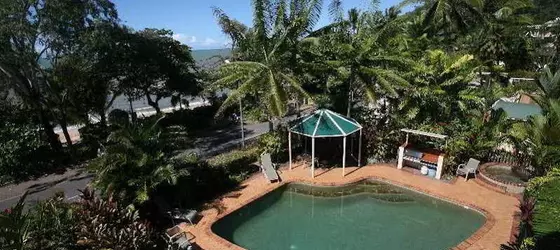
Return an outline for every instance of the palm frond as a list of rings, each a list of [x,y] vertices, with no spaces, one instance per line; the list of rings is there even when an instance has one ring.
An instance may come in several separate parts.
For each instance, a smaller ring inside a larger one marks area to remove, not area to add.
[[[329,8],[329,14],[332,20],[336,23],[337,23],[343,20],[343,8],[342,1],[340,0],[331,0],[331,1],[328,8]]]
[[[270,70],[269,69],[268,76],[268,81],[271,91],[271,93],[269,99],[273,100],[272,101],[271,104],[273,104],[272,109],[272,114],[276,116],[280,116],[284,114],[286,110],[286,105],[287,97],[286,93],[284,89],[281,85],[281,82],[276,80],[274,76],[274,73]]]
[[[300,95],[305,97],[306,98],[311,99],[311,97],[301,86],[295,79],[281,72],[279,72],[278,75],[294,89]]]

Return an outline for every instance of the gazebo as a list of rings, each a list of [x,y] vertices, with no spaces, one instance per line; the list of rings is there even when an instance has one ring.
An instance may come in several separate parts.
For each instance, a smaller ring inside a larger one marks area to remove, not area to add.
[[[312,138],[311,173],[312,177],[314,177],[315,161],[315,138],[343,137],[343,155],[342,160],[343,176],[345,176],[346,154],[346,146],[347,136],[359,131],[359,143],[358,166],[360,166],[361,157],[362,131],[362,126],[353,119],[334,112],[327,109],[319,109],[314,112],[289,129],[288,137],[289,155],[289,168],[292,169],[292,163],[291,134],[294,133]]]

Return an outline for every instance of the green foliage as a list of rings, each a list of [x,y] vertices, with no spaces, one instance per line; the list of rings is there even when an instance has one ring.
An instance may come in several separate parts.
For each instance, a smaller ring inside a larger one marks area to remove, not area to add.
[[[63,193],[58,193],[47,200],[37,203],[28,214],[29,216],[29,240],[26,244],[26,249],[42,249],[49,250],[72,249],[78,248],[77,244],[78,234],[76,222],[79,216],[76,212],[77,206],[74,204],[65,202],[65,197]]]
[[[243,116],[244,120],[248,121],[259,122],[264,122],[267,120],[267,116],[265,112],[262,111],[264,110],[257,108],[250,108],[252,109],[248,109],[244,110]]]
[[[172,204],[176,204],[180,207],[190,208],[199,206],[205,202],[208,202],[232,190],[251,175],[259,170],[258,166],[252,165],[258,160],[259,152],[258,147],[250,147],[240,150],[235,150],[215,156],[205,161],[198,159],[197,155],[191,154],[181,155],[172,159],[177,169],[188,171],[189,174],[180,176],[175,185],[163,185],[154,190],[157,195],[163,197]],[[177,190],[183,190],[178,193]]]
[[[75,203],[68,203],[65,199],[64,194],[60,193],[27,209],[23,210],[25,195],[15,207],[0,213],[0,248],[8,250],[33,250],[37,249],[54,250],[69,250],[82,249],[86,250],[109,249],[135,250],[146,249],[162,249],[166,244],[154,230],[145,222],[139,219],[136,212],[120,205],[109,195],[107,199],[102,199],[87,188],[82,192],[80,201]]]
[[[36,127],[28,124],[18,124],[10,122],[5,122],[0,127],[0,183],[4,183],[10,181],[19,181],[24,180],[29,177],[39,175],[48,171],[45,170],[52,168],[52,164],[48,157],[52,150],[41,140],[39,131],[37,131]]]
[[[147,124],[134,124],[118,129],[110,134],[104,151],[102,156],[96,159],[90,164],[89,168],[96,173],[96,177],[93,182],[102,192],[102,194],[107,195],[113,193],[120,198],[122,204],[133,205],[140,205],[144,202],[150,199],[150,192],[159,185],[163,183],[175,183],[179,175],[184,173],[175,169],[165,151],[167,142],[163,138],[164,134],[157,125],[158,119],[155,123]]]
[[[261,154],[264,153],[270,153],[272,159],[276,162],[282,162],[287,159],[288,142],[287,137],[288,135],[286,126],[276,130],[260,136],[258,140],[258,145]]]
[[[251,163],[256,161],[258,156],[258,151],[256,147],[250,147],[247,149],[230,151],[226,153],[220,154],[209,159],[208,158],[208,162],[210,166],[217,167],[227,167],[233,165],[237,161],[242,160]]]
[[[535,8],[533,8],[531,12],[532,12],[536,23],[542,23],[547,22],[553,20],[558,17],[558,13],[560,13],[560,4],[558,1],[552,0],[534,0],[533,3],[534,1]]]
[[[542,115],[530,117],[526,123],[520,124],[514,127],[510,132],[511,137],[515,143],[517,148],[532,155],[532,165],[535,169],[535,175],[540,176],[546,174],[548,170],[560,166],[560,116],[560,102],[556,100],[548,100]]]
[[[89,124],[79,129],[81,143],[84,147],[85,152],[84,152],[89,159],[94,158],[97,156],[98,151],[102,146],[105,142],[109,134],[109,128],[103,125],[98,123],[99,124]]]
[[[0,246],[2,249],[13,250],[24,250],[27,242],[29,239],[29,225],[28,214],[24,210],[25,203],[24,203],[27,193],[25,193],[19,200],[15,206],[0,213]]]
[[[80,210],[78,214],[76,231],[79,237],[77,243],[81,248],[88,249],[156,249],[156,244],[154,241],[154,233],[150,227],[145,223],[139,220],[137,212],[131,210],[122,206],[113,199],[112,194],[105,199],[101,199],[95,195],[93,191],[87,189],[83,191],[81,196],[83,200],[80,204]]]
[[[536,205],[534,217],[533,229],[535,234],[534,239],[536,247],[535,249],[555,249],[560,247],[560,225],[557,223],[560,219],[560,168],[555,168],[549,172],[546,176],[533,178],[530,182],[526,191],[527,195],[536,199]]]
[[[193,109],[187,109],[179,110],[169,114],[166,114],[159,124],[164,127],[173,126],[175,125],[184,127],[188,131],[198,131],[211,128],[217,125],[218,126],[227,122],[221,117],[214,117],[219,107],[216,105],[212,105],[210,106],[205,106],[197,107]]]
[[[255,172],[256,167],[250,165],[258,161],[260,151],[258,147],[248,147],[250,148],[239,150],[235,150],[225,153],[216,156],[211,158],[207,161],[210,167],[215,168],[219,168],[224,170],[227,176],[238,182],[239,182],[245,179],[251,174]]]
[[[153,107],[160,114],[159,102],[162,98],[174,96],[180,100],[182,95],[196,95],[201,91],[200,84],[196,71],[195,63],[190,51],[189,47],[172,38],[173,34],[170,30],[148,28],[138,32],[130,32],[126,35],[122,44],[121,52],[125,63],[122,65],[120,82],[119,86],[129,98],[136,99],[145,97],[149,105]]]
[[[55,134],[51,122],[56,121],[63,125],[67,117],[64,98],[66,94],[57,90],[69,88],[56,88],[56,80],[51,86],[49,82],[52,78],[49,73],[41,63],[45,58],[49,59],[51,66],[55,67],[60,58],[74,53],[83,45],[80,38],[89,32],[94,23],[114,23],[117,19],[117,14],[113,3],[107,0],[91,0],[72,3],[63,0],[51,1],[38,0],[31,2],[2,1],[0,9],[0,60],[2,81],[7,83],[16,98],[32,111],[32,115],[38,118],[46,135],[47,140],[55,151],[61,151],[62,147]]]
[[[119,109],[115,109],[110,112],[108,116],[108,120],[109,124],[116,126],[122,126],[120,127],[126,126],[130,124],[130,117],[129,113],[123,110]]]
[[[222,65],[219,70],[219,79],[212,84],[217,88],[228,88],[233,90],[224,102],[220,111],[236,104],[247,96],[255,97],[257,107],[267,112],[269,120],[273,117],[282,117],[287,111],[287,104],[291,97],[309,97],[294,73],[288,62],[295,63],[297,44],[298,39],[310,30],[318,20],[321,7],[321,1],[299,1],[290,5],[285,1],[258,0],[253,2],[254,19],[252,29],[248,29],[243,25],[228,16],[220,9],[214,7],[214,13],[223,32],[232,38],[234,52],[234,57],[238,60]],[[268,15],[268,13],[275,13],[275,15]]]

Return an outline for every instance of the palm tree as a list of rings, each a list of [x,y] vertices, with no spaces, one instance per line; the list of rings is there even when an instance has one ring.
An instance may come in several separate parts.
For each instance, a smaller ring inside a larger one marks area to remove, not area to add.
[[[549,99],[547,103],[543,103],[547,108],[543,110],[543,114],[529,118],[526,123],[515,126],[511,133],[518,147],[531,155],[532,165],[535,169],[537,176],[542,176],[549,170],[553,168],[560,167],[560,100]]]
[[[108,194],[113,193],[122,198],[124,204],[133,204],[138,205],[150,199],[150,192],[159,185],[165,183],[174,184],[179,176],[185,173],[175,169],[171,163],[165,149],[167,142],[163,139],[165,134],[157,127],[158,120],[152,124],[145,125],[141,124],[134,124],[126,125],[122,128],[110,134],[108,139],[107,146],[101,157],[95,160],[88,167],[97,173],[93,183],[99,188],[103,194]]]
[[[411,86],[406,93],[398,107],[407,119],[424,123],[427,121],[447,122],[476,110],[481,111],[484,107],[484,99],[477,89],[468,87],[468,83],[475,77],[477,66],[474,62],[472,55],[455,56],[451,56],[440,50],[428,51],[416,66],[411,76],[414,79]]]
[[[549,99],[560,100],[560,69],[554,73],[552,71],[549,67],[545,67],[542,74],[537,82],[539,88],[539,92],[532,96],[533,100],[538,103],[541,107],[546,108],[548,104]]]
[[[221,106],[220,112],[233,105],[238,101],[248,95],[255,96],[259,101],[261,108],[267,111],[270,125],[272,117],[282,117],[286,111],[286,105],[289,99],[299,96],[309,97],[303,89],[295,76],[297,67],[289,63],[296,61],[297,50],[293,46],[318,20],[322,1],[314,0],[278,0],[274,1],[268,0],[253,0],[253,27],[248,29],[235,20],[230,18],[219,9],[214,8],[214,12],[223,31],[230,36],[234,50],[233,57],[238,60],[224,65],[220,69],[220,78],[212,85],[233,89],[229,96]]]
[[[313,62],[313,68],[328,72],[332,82],[339,82],[346,86],[347,93],[347,116],[349,116],[354,103],[354,93],[358,90],[362,90],[370,103],[374,103],[381,97],[398,97],[397,90],[405,87],[409,84],[403,77],[399,76],[398,70],[413,63],[397,53],[391,53],[383,47],[392,37],[386,33],[393,24],[392,20],[381,23],[366,23],[367,18],[370,13],[361,13],[356,9],[349,9],[347,17],[312,33],[315,37],[307,38],[306,42],[310,44],[311,49],[319,50],[320,57]]]
[[[241,61],[233,62],[221,66],[220,71],[221,78],[214,83],[214,85],[223,86],[232,86],[239,82],[239,87],[231,91],[227,99],[223,102],[219,112],[233,105],[240,99],[247,95],[255,95],[260,101],[261,108],[267,111],[269,115],[269,123],[272,117],[282,117],[287,110],[286,106],[290,94],[309,97],[291,73],[287,71],[280,60],[280,52],[276,50],[277,46],[269,52],[263,51],[264,57],[264,61],[260,62],[256,61]],[[284,41],[278,41],[279,44]]]
[[[467,0],[426,0],[420,1],[425,3],[427,9],[424,18],[424,26],[426,29],[438,27],[452,31],[448,29],[455,29],[465,34],[472,26],[484,21],[484,16],[482,15],[483,1]],[[420,2],[418,1],[408,1],[411,2]]]

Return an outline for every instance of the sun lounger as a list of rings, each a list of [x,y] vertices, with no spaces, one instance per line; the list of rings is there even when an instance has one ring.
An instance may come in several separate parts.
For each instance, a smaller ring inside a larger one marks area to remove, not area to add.
[[[457,175],[464,174],[465,176],[465,181],[467,181],[469,174],[473,173],[472,174],[476,177],[476,172],[479,166],[480,162],[481,161],[471,158],[470,158],[467,164],[460,164],[457,169],[456,174]]]
[[[167,230],[166,233],[168,240],[169,243],[178,247],[178,249],[183,249],[190,250],[194,249],[190,241],[190,240],[195,237],[191,234],[186,232],[179,226],[174,226],[174,227]],[[189,237],[190,234],[193,237]]]
[[[279,181],[279,177],[276,171],[272,162],[270,154],[266,153],[261,155],[261,168],[264,175],[270,182]]]
[[[196,217],[198,213],[196,210],[185,210],[175,209],[171,211],[166,212],[168,213],[166,214],[173,220],[187,221],[193,225]]]

